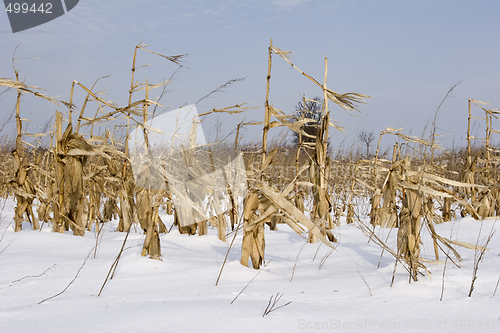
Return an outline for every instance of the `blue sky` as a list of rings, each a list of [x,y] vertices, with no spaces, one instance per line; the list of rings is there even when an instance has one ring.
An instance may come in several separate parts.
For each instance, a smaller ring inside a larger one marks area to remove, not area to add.
[[[492,108],[500,108],[500,2],[493,0],[396,0],[285,0],[141,1],[111,0],[107,1],[82,0],[70,13],[44,25],[14,34],[10,30],[6,13],[0,13],[0,77],[14,77],[11,60],[14,49],[19,45],[16,56],[30,59],[19,59],[16,64],[22,78],[28,84],[47,89],[46,94],[68,100],[72,79],[90,87],[97,78],[111,75],[99,82],[96,90],[107,90],[105,98],[126,106],[134,46],[142,41],[153,51],[167,55],[189,54],[185,61],[185,68],[178,73],[162,103],[165,110],[194,102],[228,80],[235,78],[246,78],[199,104],[199,110],[224,107],[239,103],[246,103],[257,108],[244,114],[247,120],[263,120],[267,67],[267,49],[270,39],[282,50],[293,51],[290,58],[293,63],[319,81],[323,80],[325,54],[329,60],[328,87],[340,93],[357,92],[374,97],[360,107],[361,113],[353,117],[331,103],[332,117],[348,130],[346,134],[332,131],[334,146],[343,140],[352,142],[360,130],[379,132],[387,127],[402,128],[404,132],[420,135],[427,124],[431,122],[437,107],[451,86],[461,81],[440,109],[437,132],[446,135],[445,145],[464,140],[467,126],[467,102],[469,98],[491,103]],[[322,94],[321,90],[275,55],[273,62],[270,99],[274,106],[286,112],[292,112],[302,93],[311,98]],[[170,77],[176,66],[160,58],[141,51],[138,57],[138,64],[156,63],[138,72],[138,79],[156,83]],[[66,111],[47,102],[25,97],[21,110],[23,118],[33,119],[29,129],[34,131],[53,115],[55,109]],[[0,119],[4,119],[15,107],[15,91],[0,96]],[[225,129],[232,128],[242,117],[221,117]],[[259,139],[257,128],[246,130],[247,140]],[[81,106],[85,94],[80,90],[75,97],[77,106]]]

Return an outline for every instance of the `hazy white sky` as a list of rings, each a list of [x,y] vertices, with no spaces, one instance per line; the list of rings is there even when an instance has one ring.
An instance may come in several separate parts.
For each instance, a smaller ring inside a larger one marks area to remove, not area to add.
[[[349,132],[345,134],[332,131],[334,146],[343,140],[352,141],[359,130],[372,130],[377,133],[389,126],[420,135],[450,87],[461,80],[452,95],[442,106],[438,121],[438,132],[450,136],[444,144],[465,139],[467,120],[467,102],[469,98],[491,103],[492,108],[500,108],[500,2],[495,0],[251,0],[174,1],[80,0],[79,4],[69,13],[47,24],[14,34],[10,30],[6,12],[0,13],[0,77],[14,77],[11,60],[14,49],[19,45],[16,57],[40,59],[19,59],[15,65],[27,84],[47,89],[46,94],[68,100],[72,79],[90,87],[97,78],[111,75],[99,82],[96,90],[107,90],[105,98],[126,106],[134,46],[142,41],[150,45],[149,49],[166,55],[189,54],[185,61],[186,68],[178,72],[163,101],[164,109],[170,109],[194,102],[228,80],[235,78],[246,78],[196,106],[199,111],[241,103],[246,103],[257,108],[245,114],[247,120],[263,120],[267,64],[267,49],[270,39],[282,50],[292,51],[291,61],[319,81],[323,80],[325,54],[329,59],[328,87],[340,93],[357,92],[373,96],[366,105],[360,105],[361,114],[354,118],[331,103],[332,117]],[[310,98],[321,95],[321,90],[275,55],[273,62],[270,99],[274,106],[290,114],[303,93]],[[138,56],[138,64],[145,64],[156,61],[151,67],[140,69],[137,79],[155,83],[169,78],[176,67],[164,59],[142,52]],[[31,98],[23,98],[22,117],[34,119],[29,129],[33,131],[53,115],[55,109],[64,110],[49,103]],[[15,91],[0,96],[0,121],[11,113],[15,104]],[[233,127],[242,117],[220,117],[225,129]],[[247,130],[247,140],[254,140],[259,129]],[[85,94],[80,90],[76,97],[76,105],[81,106]]]

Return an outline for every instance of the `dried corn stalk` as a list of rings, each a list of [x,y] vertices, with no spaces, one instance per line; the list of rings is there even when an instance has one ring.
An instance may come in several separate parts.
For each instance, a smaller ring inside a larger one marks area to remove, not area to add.
[[[120,218],[118,226],[116,231],[123,231],[128,232],[132,224],[134,219],[135,203],[134,196],[135,184],[132,169],[129,161],[127,159],[123,164],[122,183],[118,190],[118,194],[120,205]]]
[[[69,123],[61,138],[57,143],[56,170],[56,181],[58,189],[58,198],[56,216],[53,226],[54,231],[61,232],[72,229],[74,235],[84,236],[88,216],[88,208],[86,205],[83,182],[83,168],[89,156],[93,156],[100,155],[109,158],[104,151],[104,147],[90,144],[85,140],[81,134],[73,133],[71,123]],[[61,128],[61,123],[62,117],[58,116],[56,127]]]
[[[398,226],[398,216],[396,202],[397,189],[399,188],[399,183],[403,176],[402,173],[402,166],[403,161],[396,161],[396,154],[397,146],[394,146],[393,161],[383,186],[382,193],[378,188],[370,201],[372,206],[370,214],[372,225],[378,225],[382,227],[387,227],[392,228]],[[378,207],[381,201],[383,202],[383,207]]]
[[[422,265],[419,260],[421,238],[420,237],[421,222],[422,202],[422,194],[416,190],[407,188],[405,191],[406,196],[403,200],[403,206],[399,216],[400,221],[397,240],[398,256],[402,257],[407,263],[410,269],[410,277],[416,282],[419,270]],[[407,179],[408,181],[417,184],[421,181],[420,177],[416,176]],[[405,158],[405,162],[403,166],[405,175],[410,166],[408,158]]]
[[[142,256],[149,254],[151,258],[159,258],[161,255],[161,248],[159,236],[160,232],[166,230],[164,225],[159,216],[159,207],[162,203],[163,194],[162,191],[141,188],[137,194],[137,214],[141,227],[144,231],[146,236],[143,245]]]
[[[255,193],[249,193],[245,200],[243,215],[244,224],[243,225],[243,238],[241,258],[240,263],[245,266],[248,266],[248,259],[251,258],[253,269],[259,269],[264,261],[265,246],[264,229],[264,223],[254,223],[258,218],[256,212],[259,208],[260,203],[259,196]]]
[[[451,199],[447,197],[445,197],[442,209],[442,221],[445,222],[451,221],[453,217],[455,220],[456,216],[455,211],[451,209]]]
[[[17,148],[12,153],[15,160],[16,170],[15,179],[10,181],[10,185],[14,187],[14,193],[17,204],[15,210],[14,220],[15,226],[14,228],[16,232],[21,231],[25,215],[27,219],[32,225],[34,230],[39,229],[38,221],[33,212],[32,204],[35,197],[35,189],[32,182],[29,178],[30,167],[25,159],[20,157]]]

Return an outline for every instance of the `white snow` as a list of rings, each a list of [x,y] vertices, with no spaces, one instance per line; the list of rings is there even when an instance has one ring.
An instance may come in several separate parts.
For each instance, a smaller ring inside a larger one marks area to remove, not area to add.
[[[442,263],[427,264],[432,276],[421,276],[418,282],[408,283],[408,273],[398,264],[394,285],[390,287],[395,259],[385,251],[379,264],[382,249],[371,241],[354,225],[343,225],[333,231],[339,240],[337,249],[325,259],[330,250],[324,245],[310,244],[285,225],[279,224],[279,231],[266,230],[266,267],[260,272],[239,264],[241,235],[237,236],[217,286],[216,280],[233,236],[226,243],[218,240],[214,229],[210,229],[208,236],[186,236],[174,231],[161,237],[162,261],[141,257],[143,234],[132,229],[113,279],[108,281],[101,295],[97,295],[123,243],[125,233],[114,232],[117,221],[107,223],[99,240],[95,258],[96,234],[89,231],[85,237],[53,233],[46,224],[41,231],[32,231],[26,222],[23,232],[14,233],[12,226],[14,202],[9,200],[1,212],[0,229],[0,283],[0,332],[315,332],[343,331],[352,332],[412,331],[437,332],[497,332],[500,327],[500,290],[493,296],[500,273],[500,247],[497,233],[492,239],[480,265],[472,297],[468,297],[474,263],[474,250],[456,247],[463,259],[458,269],[448,260],[446,266],[443,301],[440,301],[445,257],[441,252]],[[483,242],[495,225],[495,221],[480,221],[465,218],[436,226],[437,232],[444,237],[472,243]],[[434,261],[434,251],[430,237],[424,232],[421,256]],[[292,303],[262,317],[271,295],[284,294],[276,306]],[[390,229],[375,229],[376,234],[385,240]],[[397,230],[390,233],[387,243],[394,248]],[[168,226],[173,222],[169,216],[161,216]],[[69,285],[64,293],[42,303],[38,303],[63,291]],[[244,288],[240,296],[231,303]]]

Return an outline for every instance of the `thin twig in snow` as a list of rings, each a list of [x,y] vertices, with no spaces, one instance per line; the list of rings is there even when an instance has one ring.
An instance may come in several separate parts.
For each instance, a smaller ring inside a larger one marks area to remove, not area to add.
[[[79,274],[85,265],[87,260],[88,260],[94,250],[94,248],[92,248],[90,252],[88,254],[83,263],[78,270],[75,276],[71,281],[62,291],[58,293],[37,303],[38,305],[44,303],[44,302],[54,298],[61,295],[62,294],[70,287],[77,278]]]
[[[279,295],[279,291],[276,295],[276,296],[271,296],[271,297],[267,306],[262,316],[263,317],[276,310],[280,308],[282,308],[292,303],[292,301],[289,302],[283,305],[276,308],[273,307],[277,304],[284,294]],[[274,297],[274,301],[273,298]]]
[[[9,283],[7,287],[9,287],[15,284],[16,283],[28,278],[37,278],[42,276],[48,272],[50,270],[56,266],[58,264],[54,264],[54,265],[48,268],[42,273],[38,275],[32,276],[26,276],[22,278],[15,280]],[[4,288],[0,288],[0,290],[6,288],[5,286]]]
[[[372,294],[371,289],[366,281],[360,272],[358,266],[357,269],[358,273],[367,287],[369,291],[370,296],[372,296]]]
[[[385,248],[382,248],[381,254],[379,260],[377,267],[378,270],[380,268],[381,260],[382,262],[384,251],[385,253]],[[385,244],[387,244],[391,233],[394,228],[390,228],[390,229],[387,235],[385,242]]]
[[[215,286],[217,286],[221,276],[223,269],[225,265],[230,251],[232,247],[236,237],[239,230],[243,229],[243,224],[241,223],[241,219],[243,216],[242,214],[242,217],[241,217],[238,225],[235,231],[234,230],[234,235],[232,240],[228,249],[222,265],[219,273],[217,278]]]
[[[451,248],[449,248],[447,253],[443,271],[443,277],[441,294],[440,301],[442,301],[444,295],[445,279],[445,273],[448,259],[452,260],[451,259],[450,255],[449,257],[449,253],[451,250]],[[450,235],[449,239],[451,240],[453,236],[453,230],[455,226],[455,222],[453,222],[450,233]]]
[[[473,274],[470,288],[469,292],[468,297],[471,297],[474,287],[475,282],[477,278],[477,273],[479,264],[483,259],[483,257],[488,245],[496,230],[492,230],[495,225],[494,223],[484,245],[482,247],[480,251],[479,248],[479,238],[481,233],[482,225],[482,221],[480,231],[478,235],[478,241],[477,239],[475,254],[474,259],[474,263]]]
[[[320,246],[324,243],[321,242],[318,247],[313,257],[313,261],[315,261],[315,259],[318,253],[320,248],[322,247]]]
[[[98,247],[102,241],[103,235],[100,237],[101,233],[105,226],[104,222],[101,220],[102,227],[100,229],[99,226],[99,220],[96,225],[98,232],[96,238],[96,244],[94,252],[94,258],[96,258],[97,254]],[[100,238],[100,241],[99,239]]]
[[[14,240],[12,240],[5,248],[0,251],[0,255],[1,254],[11,245]]]
[[[306,243],[307,242],[305,242],[300,249],[297,255],[293,268],[291,277],[290,281],[291,283],[294,275],[294,273],[298,259],[300,254]],[[319,250],[319,247],[318,248]]]
[[[241,294],[253,281],[267,266],[272,260],[269,260],[259,271],[247,284],[238,294],[231,302],[230,304],[234,304],[233,303]]]
[[[324,256],[320,262],[320,264],[318,268],[320,270],[321,270],[329,256],[333,253],[336,248],[334,249],[330,249],[328,253]]]
[[[493,298],[496,294],[496,293],[500,280],[500,275],[499,278],[498,278],[494,292],[492,296]]]
[[[2,237],[0,238],[0,242],[2,241],[8,228],[9,228],[12,223],[11,221],[8,226],[5,228],[3,234],[2,232]]]
[[[102,286],[98,294],[99,297],[104,288],[108,280],[113,278],[114,275],[119,261],[124,250],[124,247],[126,243],[128,237],[130,233],[131,227],[131,225],[128,229],[127,233],[122,244],[122,246],[118,254],[110,268],[110,269]]]
[[[442,282],[442,287],[441,292],[440,301],[442,301],[444,295],[445,281],[445,273],[447,265],[447,263],[449,256],[447,255],[446,259],[445,260],[443,271]],[[449,253],[450,250],[448,250],[448,253]]]

